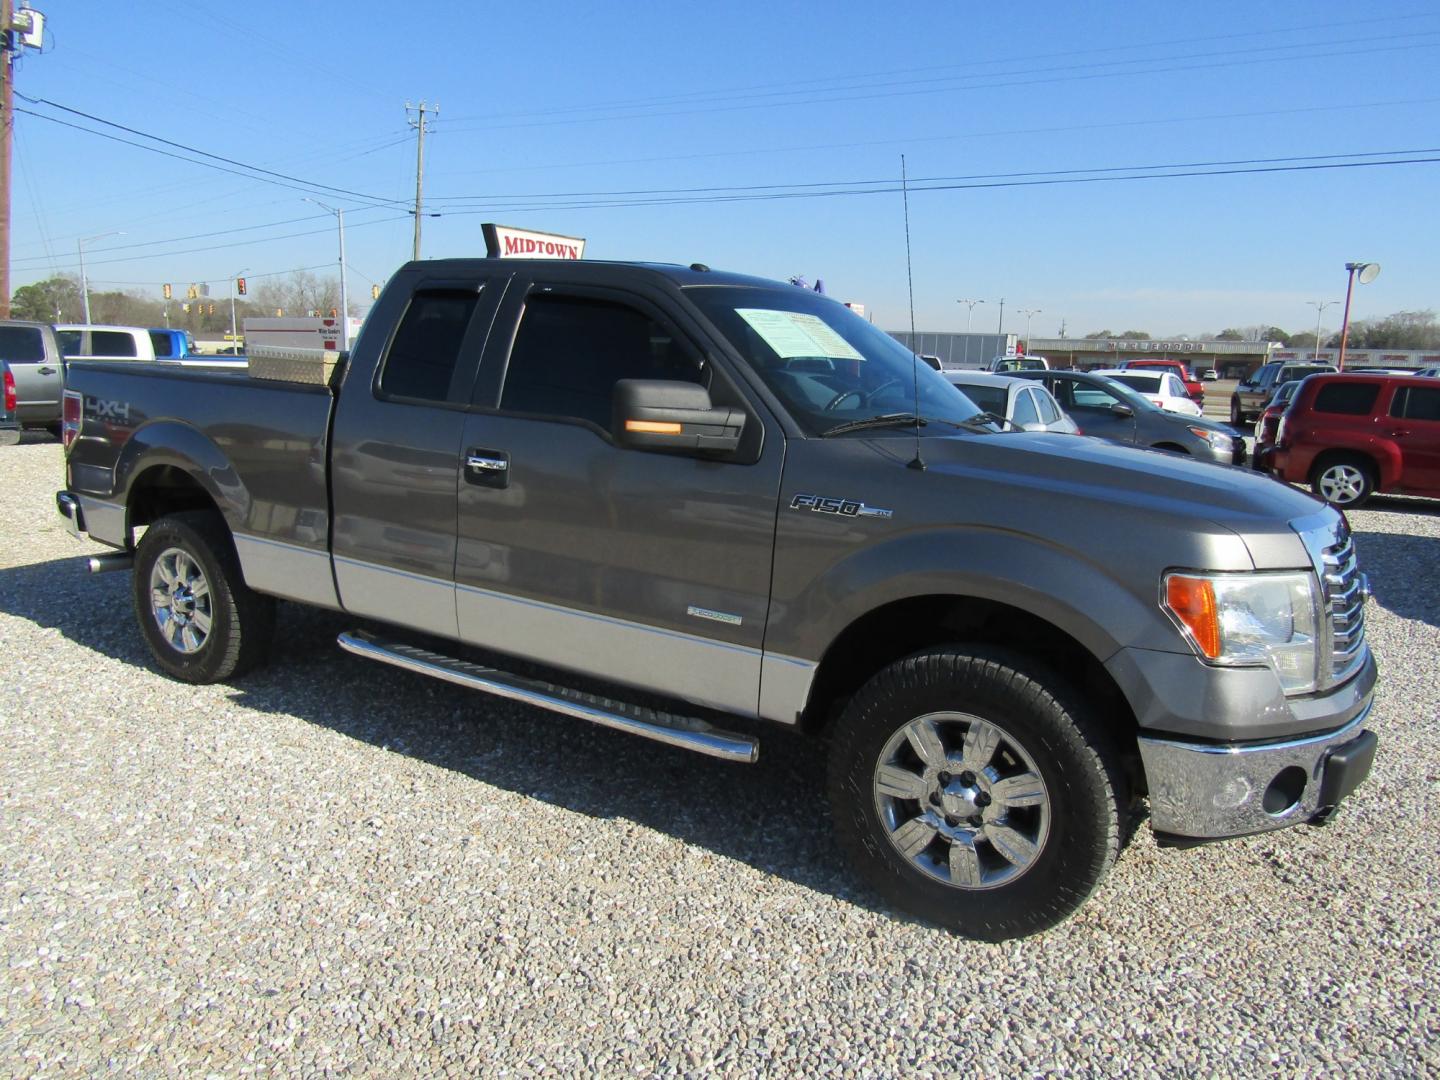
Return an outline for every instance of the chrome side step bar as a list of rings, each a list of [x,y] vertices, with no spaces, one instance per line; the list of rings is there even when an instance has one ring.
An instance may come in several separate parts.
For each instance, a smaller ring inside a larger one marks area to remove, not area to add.
[[[758,741],[750,736],[718,729],[698,718],[678,715],[599,696],[442,655],[401,643],[382,640],[366,632],[340,633],[337,644],[353,654],[466,687],[574,717],[671,745],[733,762],[752,763],[758,759]]]

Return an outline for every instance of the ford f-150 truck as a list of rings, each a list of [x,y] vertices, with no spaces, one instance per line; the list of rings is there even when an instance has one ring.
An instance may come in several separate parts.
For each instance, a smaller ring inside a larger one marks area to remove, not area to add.
[[[338,642],[352,654],[740,763],[756,760],[758,720],[824,735],[829,805],[842,848],[889,901],[967,935],[995,940],[1038,931],[1071,914],[1101,882],[1147,795],[1151,829],[1177,845],[1327,820],[1369,771],[1376,737],[1364,728],[1377,675],[1362,623],[1367,587],[1343,516],[1310,496],[1250,472],[1062,434],[1001,431],[938,373],[844,306],[804,289],[703,267],[482,259],[411,262],[386,287],[350,355],[298,384],[253,358],[248,374],[117,364],[73,368],[65,402],[66,486],[56,498],[72,529],[119,549],[91,569],[132,569],[135,616],[158,667],[184,682],[225,681],[266,660],[278,597],[349,613],[358,625]]]

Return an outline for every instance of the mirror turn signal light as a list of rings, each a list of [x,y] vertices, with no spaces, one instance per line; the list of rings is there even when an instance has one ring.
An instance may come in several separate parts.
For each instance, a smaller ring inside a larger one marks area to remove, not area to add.
[[[683,428],[680,423],[636,420],[628,418],[625,422],[625,430],[629,432],[669,435],[679,435],[683,433]]]

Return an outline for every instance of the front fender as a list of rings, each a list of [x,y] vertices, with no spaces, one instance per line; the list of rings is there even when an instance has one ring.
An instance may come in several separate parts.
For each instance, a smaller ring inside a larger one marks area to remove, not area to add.
[[[868,613],[892,602],[926,596],[957,596],[994,601],[1026,612],[1064,631],[1102,663],[1121,648],[1132,645],[1188,653],[1189,649],[1157,606],[1158,577],[1148,594],[1141,595],[1107,566],[1040,537],[975,526],[911,533],[855,550],[814,577],[792,599],[776,602],[767,650],[817,660],[848,626]]]

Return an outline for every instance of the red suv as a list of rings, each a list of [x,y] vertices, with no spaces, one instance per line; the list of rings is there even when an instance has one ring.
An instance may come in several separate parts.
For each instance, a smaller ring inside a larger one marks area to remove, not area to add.
[[[1302,383],[1279,425],[1273,459],[1273,473],[1291,483],[1308,482],[1316,493],[1338,507],[1356,507],[1376,491],[1440,497],[1440,387],[1432,380],[1414,376],[1330,374],[1311,376]]]
[[[1196,378],[1195,374],[1181,361],[1155,358],[1124,361],[1120,366],[1125,369],[1167,370],[1173,372],[1184,384],[1188,395],[1194,402],[1203,406],[1204,392],[1203,382]]]

